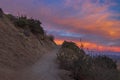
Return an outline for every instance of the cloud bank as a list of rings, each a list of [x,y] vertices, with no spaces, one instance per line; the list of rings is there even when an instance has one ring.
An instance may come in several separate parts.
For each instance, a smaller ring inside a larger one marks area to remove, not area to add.
[[[113,49],[116,51],[120,51],[120,12],[117,10],[120,6],[117,1],[120,1],[118,0],[75,0],[51,0],[11,0],[13,1],[7,0],[1,0],[0,3],[0,7],[2,7],[3,8],[5,12],[14,14],[15,15],[24,14],[30,16],[28,17],[33,17],[40,20],[43,24],[43,26],[48,33],[54,35],[56,38],[56,42],[59,44],[64,40],[74,41],[79,44],[79,39],[82,38],[84,43],[86,47],[90,47],[90,46],[94,48],[98,46],[103,49],[106,48],[113,46],[109,49]]]

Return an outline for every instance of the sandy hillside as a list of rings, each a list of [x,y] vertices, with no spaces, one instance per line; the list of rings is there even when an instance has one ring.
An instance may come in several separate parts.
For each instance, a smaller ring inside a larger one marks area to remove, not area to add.
[[[0,12],[0,80],[63,80],[63,79],[60,78],[65,74],[63,74],[64,72],[66,75],[66,71],[60,71],[56,62],[56,53],[57,53],[59,48],[56,46],[54,42],[49,39],[47,35],[43,35],[39,34],[36,35],[31,32],[30,31],[29,36],[26,36],[23,29],[18,27],[15,27],[5,14],[2,13],[2,18]],[[68,80],[69,79],[64,79],[64,80]]]
[[[45,53],[45,51],[50,50],[54,45],[55,47],[54,43],[49,40],[45,37],[44,36],[44,40],[41,40],[41,35],[35,35],[31,33],[29,33],[30,35],[29,37],[25,36],[23,32],[25,30],[17,28],[16,28],[7,17],[3,14],[3,17],[0,17],[0,67],[15,69],[23,68],[28,65],[30,65],[36,62],[41,56],[41,55]]]

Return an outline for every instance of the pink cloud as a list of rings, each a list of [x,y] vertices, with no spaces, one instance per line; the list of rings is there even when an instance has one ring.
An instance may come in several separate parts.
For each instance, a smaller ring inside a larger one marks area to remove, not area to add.
[[[109,6],[111,5],[98,5],[98,2],[94,3],[90,2],[92,0],[87,1],[89,0],[84,1],[78,0],[74,3],[71,3],[75,1],[71,0],[67,0],[65,4],[66,5],[69,7],[69,5],[74,7],[74,5],[77,6],[76,5],[82,2],[82,6],[81,4],[79,7],[79,5],[76,7],[78,7],[77,14],[77,15],[66,17],[68,18],[64,17],[66,18],[59,16],[59,15],[55,17],[53,16],[51,20],[52,23],[63,26],[64,27],[60,27],[60,29],[64,29],[65,28],[69,30],[70,31],[77,32],[75,31],[79,32],[79,29],[81,33],[82,31],[80,30],[87,31],[84,33],[92,34],[96,34],[104,36],[107,36],[113,38],[119,38],[120,36],[118,35],[120,30],[118,26],[120,25],[120,20],[114,20],[110,19],[110,17],[116,15],[114,14],[109,11]],[[79,9],[80,6],[80,10]]]
[[[64,3],[56,5],[57,6],[49,6],[41,3],[45,0],[40,0],[40,2],[36,4],[33,4],[33,0],[26,0],[27,3],[23,3],[26,1],[24,0],[15,0],[12,2],[8,0],[3,0],[1,1],[0,2],[0,7],[3,7],[5,10],[14,14],[18,14],[19,11],[22,15],[22,13],[35,18],[40,19],[43,24],[44,28],[49,31],[54,30],[54,31],[57,30],[62,31],[79,34],[83,34],[84,35],[83,38],[87,38],[89,43],[92,37],[93,42],[94,42],[96,38],[96,41],[100,42],[102,41],[107,44],[111,44],[111,42],[113,42],[119,46],[120,46],[120,41],[119,43],[120,37],[119,33],[120,31],[120,20],[111,18],[113,17],[116,16],[114,17],[120,16],[120,14],[116,14],[109,10],[110,7],[115,5],[113,2],[112,4],[110,0],[105,0],[104,3],[100,3],[100,0],[63,0],[64,2]],[[56,36],[61,38],[63,36],[59,36],[59,34],[55,34]],[[8,5],[9,3],[9,7]],[[53,33],[54,35],[54,32]]]

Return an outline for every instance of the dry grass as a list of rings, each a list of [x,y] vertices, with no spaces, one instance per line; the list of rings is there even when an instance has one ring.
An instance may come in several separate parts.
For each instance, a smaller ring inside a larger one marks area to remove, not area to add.
[[[120,61],[118,64],[117,62],[117,67],[119,71],[120,69]]]
[[[1,19],[0,20],[0,67],[3,67],[15,69],[24,68],[26,66],[34,64],[39,58],[40,60],[41,55],[45,53],[45,51],[50,49],[51,47],[52,42],[51,41],[46,39],[45,40],[41,40],[39,37],[41,36],[37,35],[36,36],[33,34],[31,32],[29,37],[26,37],[23,32],[25,31],[22,29],[16,28],[5,16]]]

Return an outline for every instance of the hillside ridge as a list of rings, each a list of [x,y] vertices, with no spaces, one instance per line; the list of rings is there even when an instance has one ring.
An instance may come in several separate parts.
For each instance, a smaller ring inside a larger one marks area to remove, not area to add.
[[[56,46],[53,40],[52,42],[46,34],[39,34],[41,33],[34,34],[33,32],[29,31],[29,36],[26,36],[25,32],[27,32],[25,31],[29,29],[18,27],[20,26],[15,26],[14,24],[7,14],[4,14],[4,13],[1,8],[0,11],[0,45],[1,43],[0,48],[0,65],[1,65],[0,67],[8,68],[13,69],[17,69],[24,68],[26,66],[34,64],[37,60],[39,60],[43,53],[44,54],[47,50],[51,50],[51,49]]]

